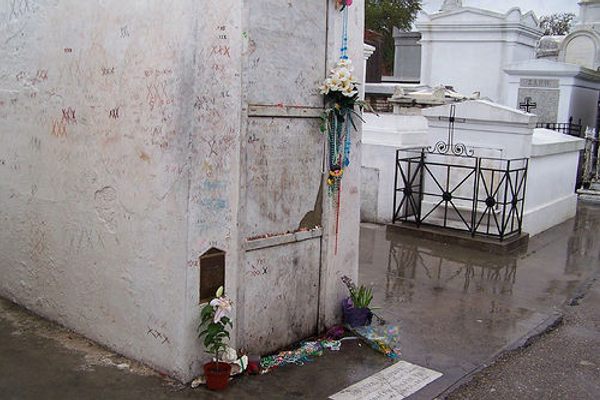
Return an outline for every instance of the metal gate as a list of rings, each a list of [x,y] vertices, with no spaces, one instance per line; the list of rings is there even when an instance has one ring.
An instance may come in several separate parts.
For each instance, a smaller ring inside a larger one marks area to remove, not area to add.
[[[423,149],[415,154],[402,156],[406,151],[398,150],[396,157],[396,172],[394,198],[393,222],[414,223],[417,227],[427,225],[467,232],[471,234],[496,238],[500,240],[521,233],[527,180],[528,158],[514,159],[485,158],[462,155],[439,154]]]
[[[585,135],[586,143],[583,155],[582,180],[582,187],[588,189],[593,183],[600,183],[600,153],[599,155],[600,143],[599,132],[596,130],[588,130]]]

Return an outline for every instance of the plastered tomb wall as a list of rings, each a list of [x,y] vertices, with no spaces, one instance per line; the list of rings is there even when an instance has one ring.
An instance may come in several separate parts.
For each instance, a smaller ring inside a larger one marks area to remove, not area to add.
[[[156,1],[132,5],[110,0],[100,3],[66,1],[0,1],[0,183],[0,294],[114,349],[186,381],[198,373],[206,356],[195,334],[200,307],[198,258],[212,247],[226,252],[226,291],[235,303],[233,345],[252,345],[257,352],[288,343],[337,321],[340,301],[346,290],[339,279],[342,274],[357,276],[359,214],[360,132],[353,133],[352,164],[345,177],[342,231],[336,237],[331,202],[320,189],[322,140],[317,120],[251,115],[252,105],[272,106],[281,104],[316,109],[323,104],[314,88],[337,58],[342,18],[329,2],[291,5],[269,0],[243,7],[233,0],[168,4]],[[323,232],[280,248],[267,246],[246,251],[246,241],[255,234],[279,233],[320,222]],[[351,12],[351,52],[361,76],[363,2],[356,0]],[[279,342],[259,340],[272,327],[273,315],[289,320],[288,336],[281,336]],[[276,290],[265,299],[257,295],[287,280],[298,288],[281,301]],[[298,46],[298,35],[288,27],[309,24],[301,37],[302,51],[293,56],[291,46]],[[286,141],[296,145],[302,152],[286,156]],[[264,311],[257,300],[280,306]],[[264,266],[272,275],[259,276]],[[314,44],[324,43],[317,52]]]
[[[198,255],[212,245],[228,250],[237,195],[231,189],[236,173],[228,163],[236,164],[235,146],[240,120],[223,121],[214,114],[216,109],[229,107],[230,114],[239,110],[239,64],[228,61],[241,53],[240,12],[236,15],[232,2],[204,4],[192,1],[127,3],[119,2],[39,1],[0,1],[0,213],[0,294],[122,353],[183,379],[189,378],[198,357],[193,316],[197,313],[197,269],[193,268]],[[188,233],[188,222],[202,232],[202,239]],[[203,86],[194,84],[202,78]]]

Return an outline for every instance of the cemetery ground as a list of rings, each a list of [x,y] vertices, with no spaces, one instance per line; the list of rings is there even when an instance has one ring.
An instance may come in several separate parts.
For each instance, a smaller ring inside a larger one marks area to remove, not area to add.
[[[401,334],[401,359],[443,373],[440,378],[408,398],[429,399],[450,394],[450,399],[478,399],[597,398],[600,379],[600,355],[596,350],[600,341],[600,282],[595,281],[600,274],[600,205],[580,203],[577,217],[530,239],[527,249],[508,255],[497,255],[399,234],[382,226],[364,224],[361,233],[360,282],[373,285],[378,312],[387,322],[399,325]],[[63,328],[37,317],[2,299],[0,303],[0,399],[273,399],[306,398],[323,399],[390,366],[391,362],[357,340],[344,341],[339,352],[331,351],[303,366],[287,366],[259,376],[245,376],[234,380],[225,392],[209,392],[203,388],[191,389],[141,365],[117,355]],[[390,398],[402,398],[390,388]]]

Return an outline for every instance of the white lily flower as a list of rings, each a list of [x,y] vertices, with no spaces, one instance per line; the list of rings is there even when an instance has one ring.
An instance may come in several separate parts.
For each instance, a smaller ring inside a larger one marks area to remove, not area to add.
[[[345,68],[340,68],[336,73],[334,76],[334,77],[343,82],[349,82],[351,77],[351,74],[349,70]]]
[[[216,323],[220,322],[223,317],[229,317],[232,310],[232,304],[230,300],[224,297],[220,297],[212,300],[209,304],[216,310],[215,315],[213,321]]]
[[[352,64],[351,60],[349,59],[340,59],[337,65],[340,67],[342,67],[350,69]]]
[[[352,97],[358,93],[357,89],[356,91],[354,85],[349,85],[345,87],[344,87],[342,91],[342,94],[347,97]]]
[[[340,59],[332,70],[331,68],[329,77],[319,87],[320,94],[327,95],[331,92],[341,92],[348,97],[352,97],[358,93],[356,86],[358,82],[355,76],[352,75],[353,68],[350,59]]]
[[[343,87],[343,82],[335,76],[331,78],[331,80],[330,89],[333,91],[340,91]]]

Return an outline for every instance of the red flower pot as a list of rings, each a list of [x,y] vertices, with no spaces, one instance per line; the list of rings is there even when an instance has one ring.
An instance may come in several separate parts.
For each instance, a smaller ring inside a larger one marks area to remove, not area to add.
[[[227,388],[229,379],[230,378],[231,368],[232,368],[230,364],[221,362],[209,362],[204,365],[204,373],[206,380],[208,390],[223,390]]]

